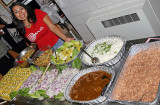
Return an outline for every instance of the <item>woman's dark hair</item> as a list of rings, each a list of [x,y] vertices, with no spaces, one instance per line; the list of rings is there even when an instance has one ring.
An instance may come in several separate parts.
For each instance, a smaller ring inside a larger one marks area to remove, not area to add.
[[[22,4],[24,3],[19,2],[15,2],[13,3],[12,3],[10,7],[8,8],[10,8],[13,20],[13,21],[15,24],[19,32],[23,35],[27,34],[26,33],[24,25],[22,21],[22,20],[17,19],[14,14],[13,9],[13,7],[17,5],[20,6],[21,6],[26,9],[27,13],[27,20],[31,23],[36,23],[37,21],[37,20],[34,10],[30,7],[26,5]]]

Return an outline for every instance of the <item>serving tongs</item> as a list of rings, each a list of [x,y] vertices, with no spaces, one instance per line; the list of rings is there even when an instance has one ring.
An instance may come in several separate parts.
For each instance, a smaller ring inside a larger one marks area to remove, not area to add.
[[[109,83],[107,83],[104,87],[101,93],[101,96],[103,96],[106,90]],[[104,75],[103,75],[101,79],[103,80],[104,79],[108,79],[110,83],[110,78],[108,76]]]

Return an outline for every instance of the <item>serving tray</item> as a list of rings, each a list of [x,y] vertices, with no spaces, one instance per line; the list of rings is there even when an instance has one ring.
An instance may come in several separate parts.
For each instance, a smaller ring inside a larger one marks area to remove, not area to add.
[[[83,103],[92,104],[97,104],[103,102],[107,99],[106,95],[108,90],[112,83],[115,76],[115,73],[111,68],[103,66],[95,66],[97,67],[93,67],[82,70],[73,77],[69,83],[65,90],[64,95],[66,99],[67,100],[73,103],[75,102],[76,103],[81,103],[85,104]],[[95,71],[104,71],[112,75],[111,79],[108,85],[104,95],[103,96],[99,96],[98,98],[92,100],[86,101],[82,101],[72,100],[70,96],[69,95],[70,91],[72,87],[80,77],[88,73],[93,72]]]
[[[104,37],[98,38],[95,40],[94,40],[87,45],[85,49],[88,53],[90,53],[90,51],[87,51],[89,49],[94,46],[98,43],[100,42],[104,42],[108,40],[118,40],[122,41],[123,44],[121,48],[120,47],[120,51],[116,54],[118,55],[114,55],[116,56],[114,57],[109,60],[102,62],[93,64],[93,63],[87,61],[85,60],[89,58],[86,58],[85,53],[82,53],[80,59],[81,57],[82,62],[87,65],[89,66],[100,65],[110,66],[116,64],[121,58],[125,50],[126,39],[123,37],[116,35],[109,35]],[[100,57],[99,59],[101,59]]]

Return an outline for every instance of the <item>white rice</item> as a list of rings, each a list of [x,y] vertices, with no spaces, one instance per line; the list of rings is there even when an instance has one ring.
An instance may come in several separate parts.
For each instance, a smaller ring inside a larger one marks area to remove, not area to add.
[[[118,54],[122,47],[124,42],[123,41],[122,39],[113,37],[106,37],[106,38],[98,40],[92,43],[86,50],[91,56],[92,54],[92,57],[97,57],[99,59],[99,63],[103,63],[108,61],[112,59]],[[97,44],[104,43],[102,42],[106,42],[108,44],[112,44],[111,46],[111,50],[106,53],[104,51],[103,54],[95,53],[94,48]],[[91,59],[88,55],[84,54],[82,59],[84,59],[82,60],[89,64],[92,64]]]

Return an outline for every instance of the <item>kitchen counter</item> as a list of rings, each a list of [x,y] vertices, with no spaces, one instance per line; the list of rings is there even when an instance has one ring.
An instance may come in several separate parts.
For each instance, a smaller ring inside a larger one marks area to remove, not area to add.
[[[47,99],[40,101],[42,100],[33,99],[29,99],[22,97],[21,97],[17,99],[17,102],[12,102],[16,105],[31,105],[29,104],[38,105],[70,105],[71,103],[67,101],[59,101],[52,99]],[[122,58],[121,58],[119,62],[114,65],[111,66],[111,68],[116,72],[114,73],[118,74],[123,66],[128,54],[128,51],[131,46],[135,44],[145,43],[148,38],[142,38],[144,39],[140,39],[127,41],[125,48],[126,49],[124,54]],[[100,105],[121,105],[123,104],[115,103],[110,103],[106,101],[107,102],[100,103]],[[83,64],[82,65],[82,69],[85,68],[87,67]],[[71,104],[74,105],[79,105],[81,104],[73,103]],[[3,104],[6,105],[14,105],[9,103],[7,104]],[[157,36],[157,38],[160,38],[160,36]],[[153,41],[158,41],[156,40],[150,40]],[[23,104],[20,103],[23,102]],[[1,99],[0,101],[1,103]],[[25,103],[27,104],[24,104]]]

